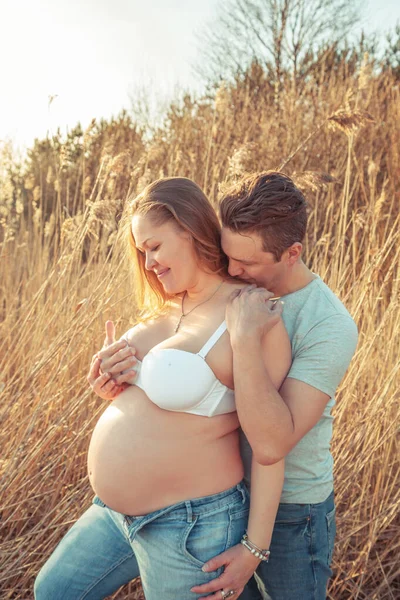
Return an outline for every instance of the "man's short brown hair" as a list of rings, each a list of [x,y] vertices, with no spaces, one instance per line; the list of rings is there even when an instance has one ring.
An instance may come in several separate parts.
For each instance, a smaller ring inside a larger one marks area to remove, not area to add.
[[[307,223],[307,205],[303,194],[296,186],[291,178],[279,172],[268,171],[245,176],[225,192],[220,203],[220,213],[223,226],[237,233],[257,233],[262,237],[264,251],[273,253],[276,261],[280,260],[284,251],[296,242],[302,242],[305,236]]]

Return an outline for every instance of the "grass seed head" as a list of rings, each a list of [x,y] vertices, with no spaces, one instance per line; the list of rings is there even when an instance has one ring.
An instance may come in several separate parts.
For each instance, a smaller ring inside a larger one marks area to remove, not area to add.
[[[303,190],[308,190],[317,191],[324,188],[329,184],[337,182],[336,178],[329,174],[324,172],[307,171],[296,173],[295,171],[292,175],[292,179],[299,188]]]
[[[372,64],[370,60],[368,52],[365,52],[362,63],[360,69],[358,80],[358,90],[362,91],[366,89],[370,86],[370,82],[372,74]]]
[[[240,177],[246,173],[246,172],[251,170],[251,166],[253,161],[253,152],[256,145],[253,143],[246,143],[238,148],[232,155],[228,160],[228,173],[231,178]]]
[[[230,107],[230,96],[228,88],[226,82],[222,81],[216,93],[215,98],[215,109],[218,114],[223,115]]]
[[[328,118],[328,127],[334,130],[338,129],[342,131],[347,135],[350,135],[355,133],[361,128],[369,123],[373,123],[374,119],[371,114],[366,111],[360,110],[347,111],[345,110],[338,110],[329,117]]]

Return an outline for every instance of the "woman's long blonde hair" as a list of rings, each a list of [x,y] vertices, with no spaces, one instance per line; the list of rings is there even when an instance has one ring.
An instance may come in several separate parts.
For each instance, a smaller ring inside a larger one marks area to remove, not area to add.
[[[221,227],[216,212],[199,186],[190,179],[182,177],[169,177],[157,180],[149,185],[136,197],[129,201],[126,215],[127,219],[128,234],[134,273],[134,291],[136,306],[139,312],[139,320],[145,320],[161,312],[170,298],[164,289],[154,272],[145,268],[145,257],[136,247],[131,227],[131,220],[134,215],[151,215],[152,222],[158,227],[168,221],[174,221],[178,228],[190,234],[199,265],[207,272],[218,274],[228,279],[228,260],[221,248]]]

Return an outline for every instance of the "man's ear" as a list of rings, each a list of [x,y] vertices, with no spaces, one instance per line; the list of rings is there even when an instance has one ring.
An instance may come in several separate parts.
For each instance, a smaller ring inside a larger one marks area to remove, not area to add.
[[[302,249],[303,245],[299,242],[294,242],[290,247],[285,250],[285,256],[287,263],[289,266],[294,265],[301,257]]]

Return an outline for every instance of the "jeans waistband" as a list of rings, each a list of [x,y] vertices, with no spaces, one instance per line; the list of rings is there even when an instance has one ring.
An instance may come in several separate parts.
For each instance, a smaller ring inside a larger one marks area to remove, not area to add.
[[[165,518],[185,518],[189,523],[194,519],[193,515],[209,514],[223,510],[231,506],[239,503],[244,505],[249,498],[249,493],[243,481],[228,489],[218,493],[202,497],[182,501],[141,517],[147,520],[154,517],[160,516],[160,513],[165,514]]]
[[[218,493],[202,497],[181,501],[177,503],[141,516],[123,515],[128,524],[137,523],[143,525],[152,521],[162,516],[165,519],[183,519],[190,523],[195,515],[214,513],[227,508],[233,505],[240,504],[244,505],[249,504],[249,493],[243,481],[242,481],[228,489]],[[102,506],[107,507],[96,495],[92,503]]]
[[[285,503],[280,503],[278,509],[276,520],[279,521],[292,520],[303,517],[306,518],[318,513],[326,513],[332,510],[335,506],[334,499],[334,493],[333,490],[323,502],[311,504]]]
[[[249,509],[249,494],[242,481],[231,488],[222,492],[208,496],[182,501],[178,503],[142,516],[134,516],[124,515],[123,520],[130,540],[132,541],[138,532],[144,527],[154,521],[158,520],[176,522],[184,522],[191,523],[201,515],[212,515],[225,510],[225,511],[234,506],[241,505],[245,509]]]
[[[216,509],[225,507],[230,504],[235,503],[239,500],[244,504],[249,497],[249,493],[243,481],[242,481],[228,489],[218,493],[207,496],[192,499],[189,501],[193,509],[195,509],[197,513],[202,512],[203,507],[208,511],[211,506]]]

